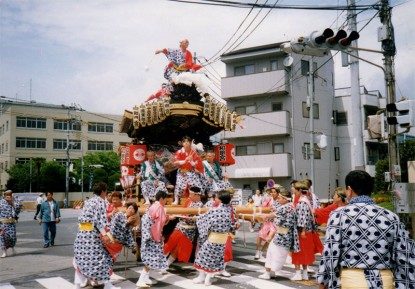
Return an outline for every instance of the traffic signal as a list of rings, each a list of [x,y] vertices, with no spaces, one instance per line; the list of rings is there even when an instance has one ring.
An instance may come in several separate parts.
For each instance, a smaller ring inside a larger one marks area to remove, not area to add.
[[[398,112],[398,114],[394,116],[387,117],[387,123],[390,125],[398,125],[401,127],[406,128],[415,126],[415,100],[405,100],[394,103],[391,103],[386,105],[386,110],[389,112]]]
[[[353,41],[358,39],[360,35],[357,31],[353,31],[348,35],[345,30],[340,30],[335,34],[333,30],[327,27],[323,32],[313,31],[309,37],[301,37],[296,40],[289,43],[283,43],[280,48],[287,53],[294,53],[313,56],[323,56],[328,54],[329,50],[343,50],[348,48]]]

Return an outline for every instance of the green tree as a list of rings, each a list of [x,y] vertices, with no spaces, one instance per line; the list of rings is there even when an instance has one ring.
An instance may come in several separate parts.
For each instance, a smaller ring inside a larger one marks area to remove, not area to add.
[[[388,188],[388,183],[385,182],[384,175],[385,172],[389,171],[389,163],[388,159],[382,159],[377,162],[375,166],[375,192],[386,191]]]
[[[66,168],[61,164],[54,161],[49,161],[51,162],[46,162],[41,166],[40,170],[41,190],[45,192],[49,191],[56,192],[60,192],[65,191],[65,187],[66,185],[65,180]]]
[[[400,144],[399,149],[400,158],[401,174],[401,181],[404,182],[408,182],[408,173],[407,162],[415,160],[415,140],[409,140],[402,143]]]
[[[31,175],[30,170],[30,163],[27,163],[23,164],[17,164],[10,167],[11,168],[5,171],[9,174],[9,178],[6,184],[6,188],[14,191],[15,192],[28,192],[30,188],[30,182],[33,176]]]
[[[82,170],[82,166],[83,168],[83,177],[84,191],[89,191],[91,185],[99,181],[105,181],[108,185],[109,191],[114,189],[113,175],[120,175],[120,159],[118,155],[113,151],[102,152],[88,153],[83,157],[83,167],[80,160],[74,160],[74,176],[77,180],[81,180]]]

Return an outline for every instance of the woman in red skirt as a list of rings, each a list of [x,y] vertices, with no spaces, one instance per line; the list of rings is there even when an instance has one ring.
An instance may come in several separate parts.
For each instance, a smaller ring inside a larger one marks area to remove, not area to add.
[[[315,254],[322,252],[323,247],[317,232],[310,198],[309,197],[308,186],[306,182],[302,181],[297,181],[292,186],[292,192],[298,200],[295,204],[295,208],[297,215],[297,224],[299,239],[300,251],[296,253],[292,253],[292,262],[295,266],[296,272],[290,280],[308,280],[307,266],[313,264],[315,260]]]

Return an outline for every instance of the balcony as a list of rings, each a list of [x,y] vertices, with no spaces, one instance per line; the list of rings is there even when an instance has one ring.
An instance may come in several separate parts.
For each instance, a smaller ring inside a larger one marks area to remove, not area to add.
[[[246,75],[229,77],[222,78],[221,82],[222,98],[225,99],[233,98],[250,95],[254,95],[277,92],[288,93],[288,85],[286,82],[286,76],[284,70],[277,70],[275,71],[265,72]]]
[[[287,153],[281,154],[254,155],[246,156],[237,156],[235,165],[227,167],[226,171],[231,179],[250,178],[270,178],[287,177],[291,177],[292,173],[292,169],[291,164],[292,159],[291,154]]]
[[[243,124],[244,128],[237,127],[235,132],[226,132],[226,139],[240,138],[253,137],[263,136],[278,135],[289,135],[291,130],[289,112],[287,111],[276,111],[278,112],[273,112],[258,114],[254,114],[243,116],[244,119]]]

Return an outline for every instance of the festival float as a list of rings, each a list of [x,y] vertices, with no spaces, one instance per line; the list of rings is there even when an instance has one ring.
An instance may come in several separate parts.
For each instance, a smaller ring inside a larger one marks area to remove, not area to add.
[[[137,178],[141,164],[146,160],[146,151],[151,150],[156,153],[156,158],[163,166],[167,177],[174,186],[177,167],[173,164],[174,152],[181,148],[180,141],[185,136],[190,136],[198,145],[191,145],[201,154],[203,148],[215,151],[215,159],[222,166],[227,166],[235,163],[235,149],[233,144],[220,144],[213,147],[210,137],[222,131],[235,131],[237,125],[241,125],[241,117],[235,112],[228,109],[225,101],[218,97],[212,96],[208,90],[208,79],[204,74],[197,71],[203,67],[194,63],[191,54],[187,49],[188,41],[186,46],[181,44],[180,49],[169,49],[157,50],[155,54],[164,53],[169,61],[164,73],[167,82],[162,84],[161,89],[147,98],[145,102],[135,105],[130,109],[125,110],[120,126],[120,132],[125,133],[132,139],[131,144],[120,147],[121,167],[121,183],[127,194],[134,193],[141,198],[139,191],[139,182]]]

